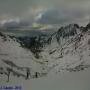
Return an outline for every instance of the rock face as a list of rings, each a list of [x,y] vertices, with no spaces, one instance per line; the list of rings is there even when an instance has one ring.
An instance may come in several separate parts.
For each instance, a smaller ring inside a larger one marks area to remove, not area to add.
[[[86,27],[88,29],[90,29],[90,23],[88,23]]]
[[[42,34],[37,36],[31,37],[25,36],[27,37],[18,37],[18,41],[19,39],[22,47],[30,49],[30,51],[34,54],[36,58],[39,58],[39,53],[42,52],[43,48],[46,48],[44,47],[48,46],[53,43],[59,44],[59,47],[62,43],[66,43],[65,42],[73,37],[74,37],[79,34],[83,32],[86,27],[84,28],[85,27],[81,27],[77,24],[70,24],[64,27],[62,27],[57,31],[50,35],[45,34],[47,35],[43,34],[45,35]]]
[[[90,67],[90,59],[89,61],[90,55],[90,37],[89,24],[85,27],[80,27],[79,25],[75,24],[71,24],[64,27],[62,27],[57,31],[50,35],[44,34],[33,37],[18,37],[10,36],[0,32],[0,74],[3,74],[7,76],[9,82],[9,76],[12,75],[19,77],[21,76],[22,77],[26,79],[32,78],[36,78],[44,76],[46,76],[49,72],[54,70],[56,72],[62,71],[77,72],[84,70]]]

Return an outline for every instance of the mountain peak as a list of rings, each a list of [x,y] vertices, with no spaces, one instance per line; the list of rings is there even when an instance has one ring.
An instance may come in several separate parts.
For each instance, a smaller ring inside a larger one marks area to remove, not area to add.
[[[58,34],[62,37],[65,38],[63,37],[71,36],[77,34],[77,30],[79,29],[79,25],[77,24],[70,24],[64,27],[62,27],[58,30]]]
[[[90,29],[90,22],[89,22],[86,27],[88,29]]]

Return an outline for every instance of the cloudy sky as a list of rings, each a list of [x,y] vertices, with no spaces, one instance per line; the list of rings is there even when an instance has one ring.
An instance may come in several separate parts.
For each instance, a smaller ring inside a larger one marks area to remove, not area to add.
[[[72,23],[78,23],[82,25],[83,25],[87,24],[90,20],[90,0],[0,0],[0,27],[17,28],[23,28],[38,29],[43,30],[49,28],[53,28],[58,27],[58,26],[67,24]]]

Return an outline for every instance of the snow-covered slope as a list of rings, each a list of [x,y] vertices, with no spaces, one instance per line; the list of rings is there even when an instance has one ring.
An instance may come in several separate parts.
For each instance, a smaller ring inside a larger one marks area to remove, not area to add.
[[[38,76],[37,74],[39,74],[39,76],[42,76],[46,73],[43,74],[42,70],[44,66],[43,63],[42,63],[39,61],[37,61],[33,54],[27,49],[22,48],[20,44],[21,43],[17,43],[20,41],[16,42],[18,41],[14,38],[13,39],[9,36],[2,33],[0,33],[0,72],[3,76],[4,73],[7,77],[8,76],[10,71],[11,75],[11,76],[16,75],[16,76],[20,76],[25,78],[29,78],[29,77],[30,76],[30,78],[34,78],[34,77],[37,78]],[[30,75],[28,76],[26,75]]]
[[[47,81],[53,83],[52,82],[51,78],[50,81],[49,80],[50,76],[52,79],[52,77],[56,78],[57,74],[55,73],[58,73],[58,76],[60,71],[61,76],[63,71],[65,74],[63,78],[70,75],[71,77],[73,74],[73,77],[78,78],[74,75],[78,75],[80,78],[81,73],[86,75],[87,77],[87,72],[90,74],[89,72],[90,62],[90,29],[88,24],[86,27],[80,27],[76,24],[71,24],[69,25],[61,28],[56,32],[49,37],[48,38],[46,43],[44,43],[45,45],[41,48],[39,49],[42,49],[40,53],[39,51],[39,58],[36,58],[34,54],[30,49],[26,49],[25,47],[22,47],[20,41],[16,41],[18,40],[15,38],[12,39],[11,37],[2,33],[0,33],[0,74],[2,78],[4,74],[6,76],[7,76],[9,81],[9,76],[10,76],[19,82],[16,78],[15,78],[12,76],[22,77],[26,79],[29,79],[41,77],[43,78],[39,78],[38,81],[40,81],[41,85],[43,85],[41,82],[47,78],[48,80],[44,81],[47,82]],[[25,85],[25,87],[30,87],[26,85]],[[33,84],[35,83],[32,79]],[[48,89],[42,89],[45,90],[50,90]],[[57,80],[59,84],[60,81]],[[35,88],[31,90],[36,90]],[[23,80],[25,79],[21,79],[19,80]],[[25,90],[29,90],[31,89],[27,89]],[[44,76],[46,77],[42,77],[43,76]],[[12,79],[11,81],[13,82]],[[40,86],[39,83],[38,85]],[[80,90],[82,89],[77,89]],[[88,70],[86,71],[84,70]],[[30,82],[29,80],[28,82]],[[73,82],[72,80],[71,82]],[[36,84],[35,86],[37,86]],[[58,88],[57,90],[59,90]],[[63,90],[62,88],[61,90]],[[25,82],[26,84],[26,81]]]
[[[61,70],[66,68],[66,70],[71,71],[69,70],[73,71],[76,70],[74,71],[79,71],[73,68],[75,68],[79,65],[83,65],[81,67],[84,68],[84,64],[86,65],[86,69],[88,67],[90,67],[90,59],[89,61],[90,57],[90,47],[89,42],[90,44],[89,40],[90,42],[90,36],[88,32],[84,33],[81,37],[81,34],[78,34],[74,37],[68,40],[66,43],[62,44],[62,46],[56,46],[55,48],[55,43],[52,47],[52,44],[49,46],[45,48],[45,49],[41,54],[43,57],[43,59],[47,60],[49,64],[47,65],[51,66],[49,65],[53,65],[55,66],[57,70]],[[77,68],[78,70],[79,68],[79,67]]]

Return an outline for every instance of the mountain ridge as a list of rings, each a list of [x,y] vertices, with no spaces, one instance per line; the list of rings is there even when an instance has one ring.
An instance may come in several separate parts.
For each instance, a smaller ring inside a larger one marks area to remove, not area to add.
[[[78,26],[77,24],[71,24],[64,27],[61,27],[59,30],[48,36],[46,35],[41,35],[37,37],[30,37],[16,38],[18,37],[8,35],[0,32],[0,68],[1,66],[0,72],[6,74],[8,77],[8,82],[9,80],[9,75],[10,73],[14,74],[13,73],[17,76],[21,76],[28,79],[29,75],[31,79],[32,78],[30,75],[35,76],[36,78],[40,77],[45,76],[52,71],[53,73],[56,72],[79,72],[83,70],[88,69],[90,66],[90,59],[89,61],[90,55],[90,33],[89,28],[90,30],[90,24],[89,24],[85,27]],[[1,72],[2,70],[2,65],[5,70],[5,71]],[[14,67],[13,70],[11,70],[12,68],[13,67]],[[29,69],[31,71],[29,72]],[[26,69],[29,68],[28,70]],[[24,68],[24,72],[23,70]],[[11,65],[12,63],[12,66]]]

